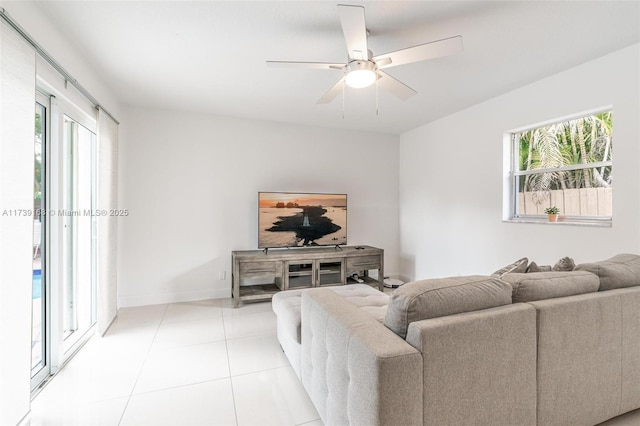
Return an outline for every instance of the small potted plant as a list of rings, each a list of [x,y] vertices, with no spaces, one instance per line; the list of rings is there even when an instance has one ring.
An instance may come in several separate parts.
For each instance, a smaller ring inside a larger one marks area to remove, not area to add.
[[[552,206],[545,209],[545,213],[548,215],[549,222],[557,222],[559,211],[559,210],[556,206]]]

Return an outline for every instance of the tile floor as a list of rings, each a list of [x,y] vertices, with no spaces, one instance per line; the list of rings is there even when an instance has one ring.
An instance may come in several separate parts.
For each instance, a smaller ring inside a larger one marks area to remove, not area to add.
[[[32,402],[31,426],[52,425],[299,425],[322,426],[317,413],[280,348],[276,338],[275,316],[269,302],[246,304],[235,310],[227,299],[121,309],[117,319],[103,338],[93,337]]]
[[[32,402],[31,426],[50,425],[154,425],[296,425],[323,426],[317,413],[280,348],[276,338],[275,316],[269,302],[246,304],[237,309],[232,308],[230,300],[225,299],[121,309],[118,317],[104,338],[93,337]],[[608,426],[640,426],[640,410],[601,424]]]

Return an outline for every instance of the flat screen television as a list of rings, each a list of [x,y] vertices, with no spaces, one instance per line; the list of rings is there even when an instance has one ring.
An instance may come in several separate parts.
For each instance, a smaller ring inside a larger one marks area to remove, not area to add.
[[[347,194],[306,193],[269,192],[258,192],[259,219],[258,247],[262,249],[292,247],[341,245],[347,244]]]

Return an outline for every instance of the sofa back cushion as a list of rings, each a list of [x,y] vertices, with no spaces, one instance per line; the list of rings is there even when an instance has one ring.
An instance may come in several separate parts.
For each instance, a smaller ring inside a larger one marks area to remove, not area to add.
[[[584,271],[554,271],[552,272],[510,273],[501,276],[503,280],[511,284],[513,288],[512,299],[513,303],[534,301],[594,292],[598,291],[600,283],[598,276],[590,272]]]
[[[575,270],[589,271],[595,274],[599,277],[600,281],[599,291],[636,286],[640,286],[640,256],[633,254],[618,254],[610,259],[598,262],[580,264],[576,266]]]
[[[512,288],[510,284],[496,277],[484,276],[463,276],[446,278],[421,280],[406,284],[394,291],[389,300],[389,304],[384,324],[401,337],[405,338],[409,324],[416,321],[484,309],[511,304]]]

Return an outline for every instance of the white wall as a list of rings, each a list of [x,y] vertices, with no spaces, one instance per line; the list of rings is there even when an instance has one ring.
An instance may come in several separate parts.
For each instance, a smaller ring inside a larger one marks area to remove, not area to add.
[[[366,244],[384,248],[387,275],[398,272],[398,137],[394,136],[236,119],[182,112],[127,109],[120,132],[120,208],[130,209],[131,215],[119,221],[119,307],[189,300],[229,297],[231,288],[231,250],[257,249],[257,191],[348,193],[348,244]],[[219,280],[220,271],[226,271],[226,279]]]
[[[527,257],[539,264],[553,264],[561,257],[570,256],[578,263],[603,259],[622,252],[640,253],[640,170],[639,46],[634,45],[459,112],[401,135],[399,159],[400,199],[400,259],[402,275],[410,279],[491,272],[520,257]],[[504,131],[613,104],[614,118],[614,161],[613,224],[612,228],[600,228],[558,225],[506,223],[502,221],[503,165],[503,135]]]

